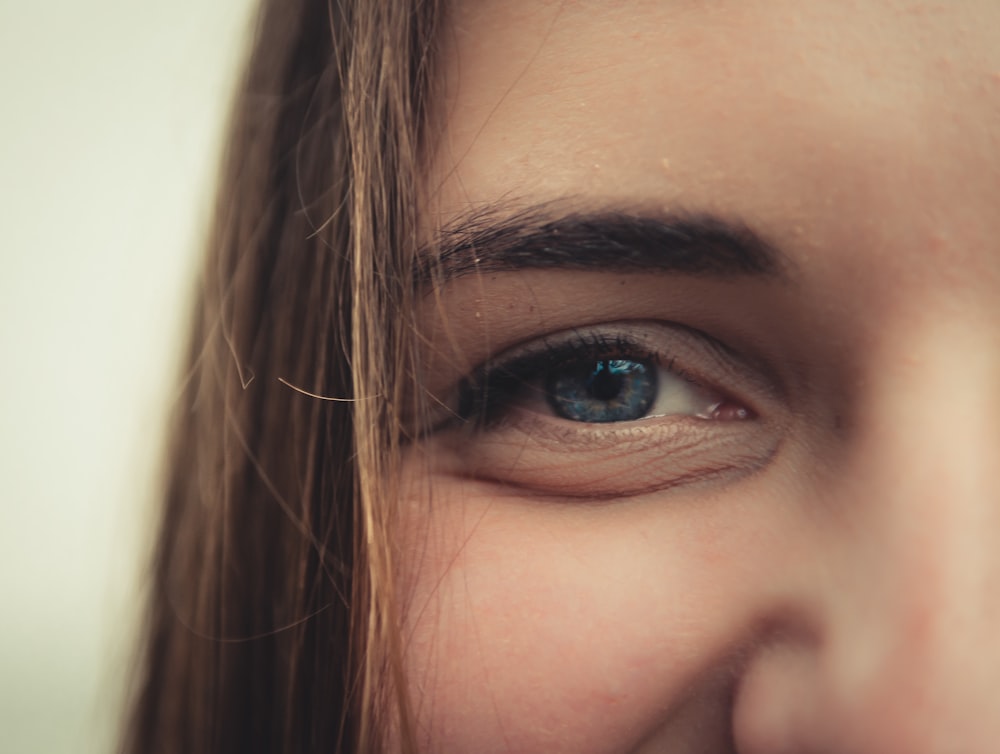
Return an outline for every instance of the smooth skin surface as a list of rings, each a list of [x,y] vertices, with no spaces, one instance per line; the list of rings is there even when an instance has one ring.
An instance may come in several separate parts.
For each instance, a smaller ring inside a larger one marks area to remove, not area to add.
[[[685,398],[656,415],[600,425],[559,416],[545,396],[561,356],[535,369],[520,392],[496,394],[492,421],[447,420],[408,453],[404,574],[411,595],[405,632],[420,744],[426,752],[988,754],[1000,740],[1000,476],[1000,30],[1000,5],[992,0],[713,0],[601,1],[477,0],[455,4],[444,36],[445,126],[429,181],[437,212],[445,224],[487,207],[485,224],[535,206],[547,217],[613,211],[635,216],[711,215],[753,229],[780,256],[777,275],[721,275],[600,269],[524,269],[460,276],[427,295],[426,386],[457,413],[469,378],[538,342],[580,340],[664,371]],[[704,402],[723,408],[709,417],[695,415]]]

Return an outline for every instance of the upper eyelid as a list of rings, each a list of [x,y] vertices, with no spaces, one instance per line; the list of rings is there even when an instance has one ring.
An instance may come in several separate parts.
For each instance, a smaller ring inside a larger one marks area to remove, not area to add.
[[[545,336],[521,345],[506,349],[502,353],[487,360],[476,370],[502,369],[507,365],[557,352],[563,352],[569,355],[578,355],[590,350],[596,353],[605,352],[615,348],[628,349],[635,355],[651,357],[656,354],[647,350],[645,346],[623,332],[615,332],[612,339],[605,339],[603,333],[595,332],[596,328],[575,328],[564,335],[560,333]],[[588,336],[597,336],[592,339],[586,339]]]
[[[565,351],[571,354],[592,349],[597,353],[609,351],[615,348],[628,349],[629,353],[647,358],[657,358],[665,355],[649,342],[655,338],[646,339],[635,336],[636,331],[662,330],[668,332],[677,339],[673,346],[684,345],[683,350],[690,350],[691,340],[716,342],[705,334],[679,323],[653,320],[624,320],[577,327],[535,337],[503,349],[498,354],[490,356],[469,372],[470,376],[502,368],[506,365],[541,356],[554,351]],[[669,367],[675,356],[672,351],[664,365]]]

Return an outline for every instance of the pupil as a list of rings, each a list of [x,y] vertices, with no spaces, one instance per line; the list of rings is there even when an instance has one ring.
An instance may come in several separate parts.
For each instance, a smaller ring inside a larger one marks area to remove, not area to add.
[[[611,367],[605,362],[599,362],[596,370],[591,379],[591,391],[594,397],[600,401],[609,401],[618,396],[621,391],[623,381],[621,376],[612,372]]]

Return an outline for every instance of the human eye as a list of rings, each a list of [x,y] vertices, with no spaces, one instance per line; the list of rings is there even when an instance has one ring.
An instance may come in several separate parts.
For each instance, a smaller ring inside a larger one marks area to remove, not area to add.
[[[775,451],[775,431],[763,406],[769,405],[761,377],[722,344],[705,334],[676,323],[655,321],[621,321],[572,329],[545,335],[501,351],[458,380],[450,402],[457,423],[443,433],[450,441],[452,470],[480,480],[499,482],[552,495],[601,498],[635,495],[648,491],[746,474],[764,465]]]
[[[705,382],[678,359],[677,349],[689,354],[693,337],[678,327],[648,323],[621,323],[580,329],[547,336],[504,353],[480,367],[460,384],[457,414],[465,421],[475,421],[488,428],[510,417],[512,412],[525,411],[582,424],[610,424],[673,416],[713,420],[748,420],[753,412]]]

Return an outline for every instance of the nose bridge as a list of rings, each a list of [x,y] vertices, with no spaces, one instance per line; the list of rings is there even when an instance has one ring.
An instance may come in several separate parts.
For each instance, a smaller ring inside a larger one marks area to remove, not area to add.
[[[995,716],[994,690],[1000,683],[1000,486],[1000,426],[997,394],[1000,383],[1000,360],[988,340],[967,328],[937,328],[922,333],[920,341],[897,340],[864,380],[849,467],[836,502],[850,523],[844,530],[844,567],[828,658],[836,705],[850,712],[856,734],[878,737],[883,751],[954,751],[938,735],[978,737],[976,726]],[[968,738],[969,750],[978,752],[978,738]],[[991,736],[998,734],[998,723],[992,722]]]

